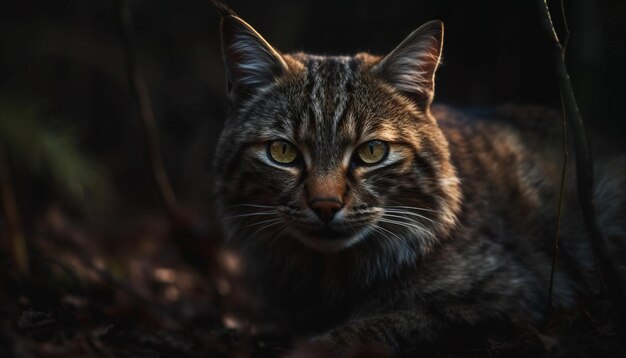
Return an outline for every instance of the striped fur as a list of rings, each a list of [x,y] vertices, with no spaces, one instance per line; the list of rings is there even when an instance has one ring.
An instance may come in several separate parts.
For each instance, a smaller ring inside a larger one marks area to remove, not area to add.
[[[240,18],[226,16],[224,47],[234,106],[220,139],[214,163],[218,204],[229,244],[239,249],[245,257],[251,284],[266,299],[262,311],[298,334],[315,334],[315,341],[341,351],[366,343],[379,343],[395,355],[407,355],[440,339],[452,327],[477,324],[491,319],[508,321],[518,317],[542,318],[547,296],[560,158],[556,114],[538,108],[508,108],[470,115],[442,107],[430,107],[434,89],[434,73],[440,60],[443,29],[438,21],[418,29],[385,58],[363,53],[348,57],[318,56],[301,53],[281,55]],[[570,306],[578,295],[597,289],[587,243],[579,227],[580,215],[575,199],[568,199],[564,217],[562,257],[557,273],[555,303]],[[340,193],[343,207],[326,227],[309,207],[311,187]],[[382,162],[373,166],[355,165],[354,152],[359,145],[372,139],[387,141],[390,155]],[[302,161],[285,167],[268,158],[267,143],[281,139],[296,145]],[[624,234],[626,198],[620,196],[600,215],[618,236]],[[597,188],[598,197],[606,200],[606,190],[623,187],[626,175],[602,167],[602,188]],[[321,227],[332,236],[315,235]],[[623,157],[612,159],[624,164]]]

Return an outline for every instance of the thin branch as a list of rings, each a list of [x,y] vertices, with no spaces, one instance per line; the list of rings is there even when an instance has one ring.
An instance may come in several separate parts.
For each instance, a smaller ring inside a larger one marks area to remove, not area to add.
[[[11,170],[9,165],[6,151],[4,147],[0,145],[0,190],[4,214],[7,222],[10,253],[13,263],[17,271],[21,275],[27,275],[29,272],[29,262],[26,241],[22,228],[21,220],[13,186]]]
[[[161,197],[168,212],[172,217],[180,217],[180,208],[164,167],[160,150],[157,127],[147,87],[137,59],[136,40],[132,18],[130,0],[118,0],[119,16],[122,28],[123,40],[125,46],[130,84],[133,90],[137,105],[145,136],[149,159],[153,174],[154,179],[160,191]]]
[[[564,197],[568,157],[569,157],[568,146],[567,117],[565,115],[565,107],[562,90],[561,92],[561,101],[563,118],[562,121],[562,138],[563,156],[560,186],[556,217],[554,240],[554,248],[550,276],[547,312],[551,312],[553,303],[554,281],[558,256],[559,254],[559,240],[561,220],[563,200]],[[570,34],[565,11],[564,0],[560,0],[560,5],[561,15],[564,26],[563,47],[563,54],[565,54],[569,40]],[[602,287],[604,287],[604,283],[602,281]]]
[[[563,56],[567,50],[568,45],[570,37],[570,33],[565,9],[565,0],[561,0],[560,3],[561,17],[563,22],[564,30],[564,35],[562,38],[562,42],[561,40],[563,51]]]
[[[557,207],[554,241],[554,249],[550,277],[548,300],[548,312],[552,311],[554,281],[557,261],[559,250],[559,240],[562,208],[565,189],[568,157],[569,156],[567,142],[567,119],[564,114],[562,122],[562,135],[563,157],[559,195]],[[561,95],[561,100],[564,113],[564,103]]]
[[[542,27],[552,42],[554,66],[563,101],[564,113],[573,140],[576,168],[577,190],[586,229],[589,236],[601,277],[606,284],[609,293],[615,302],[622,306],[626,300],[626,279],[621,273],[619,267],[612,256],[607,242],[601,229],[596,214],[593,196],[593,164],[588,147],[582,118],[580,114],[564,59],[564,49],[555,30],[548,7],[547,0],[537,0]]]

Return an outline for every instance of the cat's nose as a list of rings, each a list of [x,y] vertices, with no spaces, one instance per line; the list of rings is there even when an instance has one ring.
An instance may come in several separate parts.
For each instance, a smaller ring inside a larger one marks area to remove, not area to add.
[[[323,222],[327,223],[331,221],[337,213],[343,206],[341,202],[335,199],[315,199],[309,203],[310,208],[314,211]]]

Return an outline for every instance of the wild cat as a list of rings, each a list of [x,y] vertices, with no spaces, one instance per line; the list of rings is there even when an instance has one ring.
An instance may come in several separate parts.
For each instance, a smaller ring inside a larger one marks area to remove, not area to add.
[[[469,114],[445,107],[433,106],[435,74],[441,60],[444,26],[439,20],[423,24],[383,58],[363,52],[349,57],[280,53],[247,23],[232,13],[225,13],[222,22],[222,38],[232,110],[218,143],[214,164],[217,202],[229,242],[240,250],[245,260],[249,279],[267,304],[263,311],[297,335],[312,337],[314,341],[340,354],[363,344],[378,344],[395,356],[408,356],[438,342],[459,327],[472,327],[489,321],[540,320],[546,313],[562,155],[558,114],[536,107],[508,107]],[[595,269],[575,197],[568,194],[562,218],[561,239],[563,243],[555,279],[554,304],[564,306],[572,305],[577,297],[598,289]],[[624,158],[606,156],[598,163],[596,197],[600,217],[611,238],[625,238]],[[568,178],[568,192],[572,191],[574,178]]]

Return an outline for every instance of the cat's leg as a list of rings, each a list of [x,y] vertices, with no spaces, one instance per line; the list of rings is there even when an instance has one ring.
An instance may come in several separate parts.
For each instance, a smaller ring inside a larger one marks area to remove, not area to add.
[[[424,311],[414,310],[416,311],[401,311],[369,317],[351,320],[312,339],[313,343],[325,347],[340,356],[356,348],[369,346],[382,349],[392,356],[405,356],[407,348],[414,347],[422,343],[432,342],[438,337],[446,325],[444,320]]]

